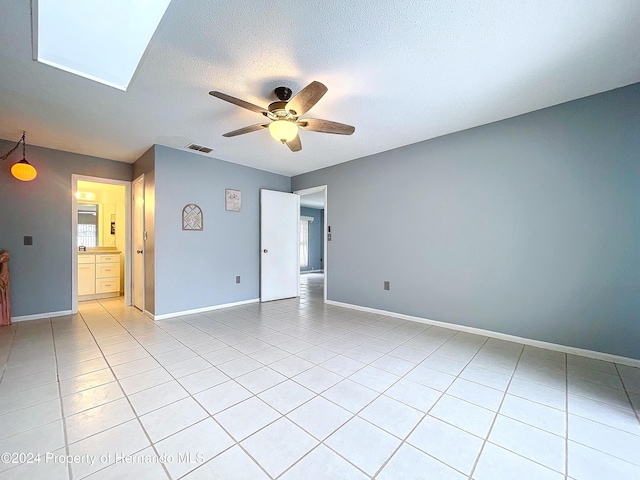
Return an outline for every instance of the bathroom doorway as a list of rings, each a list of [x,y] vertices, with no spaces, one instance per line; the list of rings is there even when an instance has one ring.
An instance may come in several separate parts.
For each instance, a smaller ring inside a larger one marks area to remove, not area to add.
[[[124,296],[125,306],[130,304],[131,267],[130,262],[131,236],[130,218],[131,204],[131,182],[78,175],[72,175],[72,247],[74,254],[72,258],[72,310],[77,313],[79,301]]]

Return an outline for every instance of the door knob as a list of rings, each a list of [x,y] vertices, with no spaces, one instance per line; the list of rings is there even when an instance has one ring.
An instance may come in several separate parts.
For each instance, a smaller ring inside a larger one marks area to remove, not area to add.
[[[269,250],[265,249],[264,248],[263,253],[268,253],[268,251]]]
[[[137,250],[136,253],[138,254],[142,254],[143,252],[143,250]]]

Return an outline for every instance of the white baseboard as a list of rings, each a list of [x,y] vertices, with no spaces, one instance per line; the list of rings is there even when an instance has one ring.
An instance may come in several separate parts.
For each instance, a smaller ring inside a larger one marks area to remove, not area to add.
[[[526,338],[478,328],[454,324],[438,321],[362,306],[334,301],[326,299],[326,303],[331,305],[383,315],[431,325],[458,331],[486,336],[494,338],[555,351],[616,363],[629,366],[640,367],[640,359],[636,359],[595,351]]]
[[[30,315],[19,316],[11,318],[12,323],[26,321],[42,319],[74,314],[73,310],[64,310],[66,311],[49,312]]]
[[[210,311],[238,306],[247,304],[259,302],[261,300],[258,298],[253,299],[230,303],[212,306],[189,310],[159,315],[153,315],[146,311],[144,313],[148,316],[154,320],[161,320],[187,315],[201,313]]]
[[[93,300],[98,300],[110,298],[117,298],[121,296],[121,293],[117,292],[112,293],[91,294],[87,295],[78,295],[78,302],[88,301]]]

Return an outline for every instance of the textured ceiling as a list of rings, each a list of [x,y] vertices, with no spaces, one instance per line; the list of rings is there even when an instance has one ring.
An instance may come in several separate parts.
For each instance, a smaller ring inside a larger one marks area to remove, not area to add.
[[[636,0],[542,0],[530,1],[422,0],[344,1],[172,0],[126,92],[32,61],[30,6],[29,0],[6,0],[0,10],[0,138],[17,141],[26,129],[28,143],[132,163],[154,143],[181,148],[192,142],[214,148],[210,156],[287,175],[298,174],[509,117],[640,81],[640,2]],[[307,116],[355,125],[352,137],[301,131],[303,150],[294,154],[263,131],[225,139],[222,133],[262,121],[261,116],[207,95],[215,89],[265,107],[273,100],[272,89],[283,84],[296,92],[314,79],[323,82],[330,90]]]

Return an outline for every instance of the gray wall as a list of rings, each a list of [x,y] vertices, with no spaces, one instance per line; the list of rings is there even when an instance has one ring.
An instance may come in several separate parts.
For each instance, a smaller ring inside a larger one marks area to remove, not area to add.
[[[313,217],[314,221],[309,224],[309,262],[307,267],[301,267],[300,270],[302,271],[323,270],[324,266],[323,259],[324,261],[323,222],[323,210],[305,207],[301,207],[300,212],[302,216]]]
[[[259,297],[259,192],[261,188],[290,192],[290,178],[197,154],[160,146],[155,146],[155,314],[160,315],[252,299]],[[203,209],[204,231],[182,231],[181,215],[183,206],[193,202]],[[225,188],[240,190],[242,195],[242,212],[226,211],[224,201]],[[236,275],[241,275],[241,284],[234,283]]]
[[[148,236],[144,242],[145,302],[145,310],[154,315],[155,310],[155,146],[152,146],[133,164],[133,178],[134,180],[144,174],[144,181],[145,197],[144,212],[145,230]]]
[[[21,148],[8,159],[0,163],[0,250],[7,249],[10,253],[12,317],[72,310],[72,249],[72,193],[71,174],[77,174],[129,181],[132,175],[132,168],[130,164],[27,145],[26,153],[27,159],[38,171],[37,178],[30,182],[22,182],[14,178],[10,172],[11,165],[21,159]],[[0,140],[0,154],[7,152],[15,145],[15,141]],[[33,246],[23,246],[23,238],[27,235],[33,236]]]
[[[292,178],[293,190],[328,184],[328,221],[333,237],[328,246],[328,299],[640,359],[640,83],[634,85],[498,122],[353,161]],[[383,291],[383,281],[391,281],[391,291]]]

